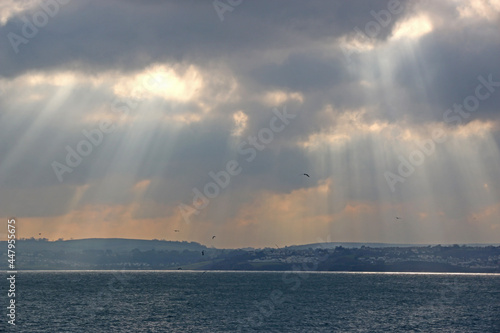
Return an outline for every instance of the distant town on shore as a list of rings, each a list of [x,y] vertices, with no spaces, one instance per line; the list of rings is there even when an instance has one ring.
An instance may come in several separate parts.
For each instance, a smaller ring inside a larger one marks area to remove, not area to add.
[[[183,242],[159,240],[113,239],[90,239],[49,241],[43,238],[36,238],[16,240],[16,269],[21,270],[202,270],[296,271],[354,271],[377,272],[449,272],[500,273],[500,244],[411,245],[374,243],[322,243],[270,248],[221,249],[210,247],[194,242]],[[2,262],[7,263],[6,253],[4,250]],[[6,241],[2,241],[0,246],[6,248]],[[6,264],[2,269],[7,270]]]

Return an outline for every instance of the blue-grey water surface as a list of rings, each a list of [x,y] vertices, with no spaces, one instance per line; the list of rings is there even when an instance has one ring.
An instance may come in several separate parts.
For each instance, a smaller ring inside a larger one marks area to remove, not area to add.
[[[95,272],[67,272],[18,272],[16,284],[16,328],[7,325],[6,313],[7,299],[2,296],[3,319],[2,327],[18,332],[326,332],[500,332],[500,275],[411,274],[242,272],[137,271]],[[1,294],[6,295],[7,282],[1,284]]]

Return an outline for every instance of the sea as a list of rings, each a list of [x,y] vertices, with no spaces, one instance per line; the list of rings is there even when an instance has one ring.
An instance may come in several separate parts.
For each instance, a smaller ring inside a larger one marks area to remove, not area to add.
[[[192,271],[20,271],[16,274],[15,289],[15,326],[8,323],[8,284],[6,280],[0,286],[3,314],[0,329],[7,332],[223,332],[494,332],[500,332],[500,274],[488,274],[366,273],[332,272],[304,272]]]

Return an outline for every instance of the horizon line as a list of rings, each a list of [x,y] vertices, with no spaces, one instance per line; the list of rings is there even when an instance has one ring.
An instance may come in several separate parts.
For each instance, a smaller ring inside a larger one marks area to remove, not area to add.
[[[470,246],[477,245],[496,246],[500,246],[500,243],[426,243],[391,243],[381,242],[359,241],[332,241],[328,242],[323,242],[289,245],[279,248],[283,248],[321,244],[336,244],[334,243],[343,244],[371,244],[390,245],[413,246],[441,246],[466,245]],[[65,239],[63,238],[52,240],[43,237],[39,238],[29,237],[31,238],[24,238],[16,239],[16,241],[45,240],[48,242],[58,242],[92,240],[124,240],[147,241],[173,242],[178,243],[194,243],[202,245],[204,244],[195,241],[179,240],[156,239],[156,238],[151,239],[133,238],[109,237],[103,238],[91,237],[93,238]],[[235,249],[253,248],[257,249],[274,248],[274,246],[270,245],[265,247],[256,247],[248,246],[236,248]],[[0,242],[5,242],[8,240],[1,240]]]

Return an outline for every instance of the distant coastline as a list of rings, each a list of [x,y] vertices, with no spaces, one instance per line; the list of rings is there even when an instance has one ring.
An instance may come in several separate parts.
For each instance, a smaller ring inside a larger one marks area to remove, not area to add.
[[[278,248],[216,249],[194,242],[183,242],[160,240],[116,239],[94,239],[48,241],[44,239],[26,239],[16,241],[18,271],[37,270],[154,270],[201,270],[260,271],[317,271],[346,272],[409,272],[450,273],[500,273],[500,244],[430,245],[367,243],[321,243],[300,245]],[[6,246],[5,241],[1,241],[0,246]],[[0,269],[8,270],[2,265]],[[7,262],[5,257],[1,262]]]

